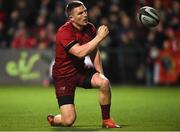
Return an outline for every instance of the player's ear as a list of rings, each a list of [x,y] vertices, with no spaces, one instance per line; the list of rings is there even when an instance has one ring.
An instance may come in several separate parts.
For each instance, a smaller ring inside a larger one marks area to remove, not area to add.
[[[72,15],[70,15],[69,18],[70,21],[74,21],[74,19]]]
[[[74,21],[74,11],[72,10],[69,14],[69,19],[70,21]]]

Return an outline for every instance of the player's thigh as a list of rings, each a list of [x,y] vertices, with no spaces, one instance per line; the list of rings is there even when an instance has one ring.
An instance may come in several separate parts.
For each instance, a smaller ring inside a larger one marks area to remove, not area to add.
[[[65,105],[68,104],[74,104],[74,97],[76,84],[76,80],[75,76],[71,76],[73,77],[69,77],[63,78],[64,77],[58,78],[54,78],[54,83],[56,94],[57,99],[59,106]]]
[[[94,74],[91,79],[91,85],[94,87],[101,87],[103,85],[109,85],[109,80],[102,74],[97,72],[97,73]]]
[[[91,85],[91,81],[92,77],[97,71],[93,68],[87,68],[84,72],[80,73],[79,73],[75,76],[77,76],[77,86],[87,89],[90,89],[94,87]]]
[[[70,124],[74,122],[76,118],[76,113],[75,106],[72,104],[66,104],[61,106],[60,107],[61,115],[63,120],[65,121],[63,122],[66,122]]]

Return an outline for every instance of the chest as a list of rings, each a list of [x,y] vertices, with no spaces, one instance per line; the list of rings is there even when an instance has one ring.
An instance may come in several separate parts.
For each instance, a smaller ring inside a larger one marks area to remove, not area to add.
[[[91,32],[77,32],[76,35],[76,39],[80,44],[84,44],[92,40],[93,38],[93,36]]]

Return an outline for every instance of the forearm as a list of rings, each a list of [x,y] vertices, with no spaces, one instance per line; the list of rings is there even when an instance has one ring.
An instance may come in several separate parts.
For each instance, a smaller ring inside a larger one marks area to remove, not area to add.
[[[104,74],[102,63],[101,57],[100,56],[100,52],[98,50],[95,58],[94,61],[94,66],[97,71],[103,74]]]
[[[95,50],[95,49],[99,44],[101,42],[101,38],[100,40],[97,36],[89,42],[80,46],[76,49],[76,56],[80,57],[80,58],[84,57],[88,55],[94,50]]]
[[[94,50],[90,55],[91,60],[93,63],[94,67],[96,70],[97,71],[100,73],[104,74],[103,69],[102,63],[99,50],[97,49],[98,50]]]

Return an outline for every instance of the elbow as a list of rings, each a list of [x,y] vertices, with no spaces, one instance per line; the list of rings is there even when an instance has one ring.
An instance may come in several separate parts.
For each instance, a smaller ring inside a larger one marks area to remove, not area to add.
[[[70,53],[79,58],[83,58],[88,55],[87,54],[85,51],[81,50],[75,50],[77,51],[73,50],[75,51],[70,51]]]
[[[85,50],[78,50],[80,51],[76,52],[76,56],[81,59],[82,58],[86,57],[88,54],[89,53]]]
[[[89,48],[87,46],[83,46],[75,45],[77,46],[73,46],[69,51],[69,53],[70,53],[75,56],[79,58],[83,58],[89,54],[90,52]]]
[[[80,58],[80,59],[85,57],[87,55],[83,53],[80,53],[76,55],[78,56],[76,57]]]

